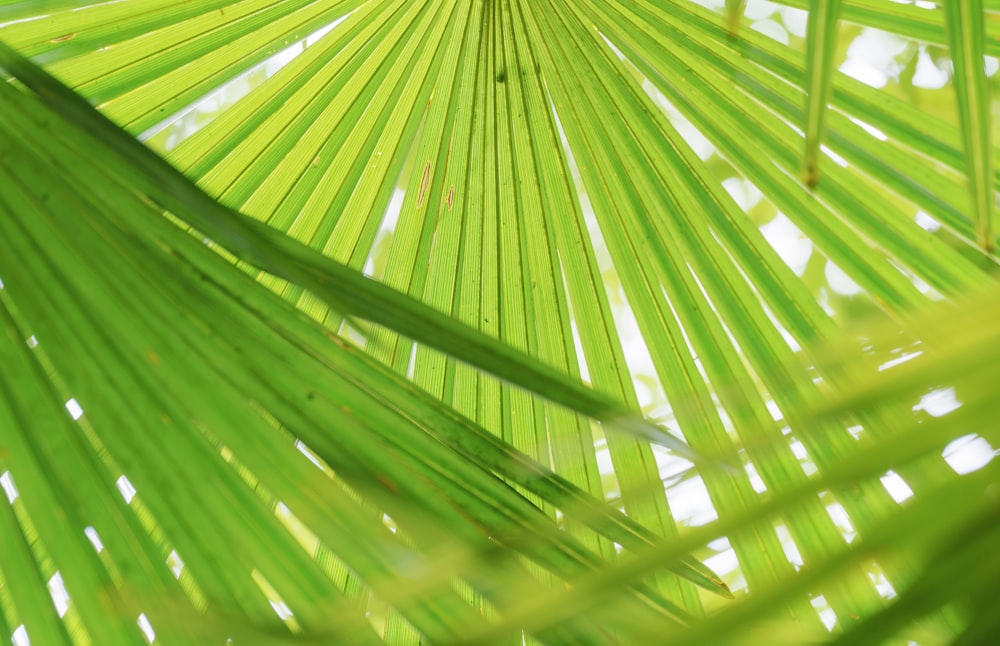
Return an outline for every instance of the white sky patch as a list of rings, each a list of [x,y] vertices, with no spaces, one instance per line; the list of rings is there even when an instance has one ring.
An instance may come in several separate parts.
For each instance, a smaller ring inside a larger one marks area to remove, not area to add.
[[[752,463],[748,463],[744,466],[750,483],[753,489],[757,493],[764,493],[768,489]]]
[[[883,371],[906,362],[923,354],[922,350],[913,352],[904,353],[900,356],[889,360],[879,365],[878,370]]]
[[[151,624],[145,614],[141,613],[137,619],[137,624],[145,637],[148,643],[152,643],[155,639],[155,632]]]
[[[744,15],[751,20],[762,20],[769,17],[776,12],[779,8],[775,3],[768,0],[748,0]]]
[[[783,26],[774,20],[770,19],[764,19],[753,23],[751,29],[768,37],[784,45],[788,45],[790,41],[789,33]]]
[[[279,618],[285,620],[292,618],[294,616],[292,612],[285,602],[278,600],[273,600],[269,599],[270,604]]]
[[[954,388],[949,387],[935,390],[923,395],[919,403],[913,407],[914,411],[924,411],[928,414],[934,417],[940,417],[949,413],[955,410],[961,406],[961,402],[957,400]]]
[[[971,433],[952,442],[943,450],[943,456],[950,466],[959,474],[966,474],[983,468],[996,456],[997,452],[986,439]]]
[[[180,578],[182,572],[185,566],[183,561],[176,550],[171,550],[166,560],[166,564],[176,578]]]
[[[796,544],[786,526],[784,524],[775,526],[775,531],[778,537],[786,558],[797,570],[804,565],[804,561]]]
[[[374,259],[372,255],[370,255],[367,260],[363,268],[363,274],[368,277],[373,277],[374,273]]]
[[[305,444],[297,438],[294,443],[296,448],[312,462],[316,466],[322,470],[325,470],[324,466],[318,456]]]
[[[776,402],[772,399],[765,400],[765,405],[772,417],[775,421],[779,421],[783,419],[783,414]]]
[[[388,205],[384,214],[380,229],[380,232],[394,232],[399,218],[405,197],[406,191],[400,187],[396,187],[391,197]]]
[[[748,180],[735,177],[726,178],[722,183],[723,187],[742,210],[747,211],[751,209],[759,203],[762,198],[762,194],[760,190]]]
[[[811,599],[811,605],[819,611],[818,613],[821,620],[828,630],[832,630],[837,620],[836,614],[829,605],[823,594]]]
[[[716,552],[721,552],[732,548],[728,537],[721,537],[708,543],[708,548]]]
[[[808,13],[801,9],[789,7],[782,7],[780,10],[783,24],[788,31],[795,36],[801,38],[805,38],[807,30]]]
[[[833,317],[836,313],[830,302],[830,296],[829,291],[826,286],[821,286],[817,291],[817,303],[826,314]]]
[[[925,47],[921,47],[918,54],[917,61],[912,82],[913,86],[926,89],[939,89],[945,86],[949,80],[949,74],[947,70],[937,66],[928,52]]]
[[[846,159],[841,156],[835,152],[825,145],[821,145],[820,148],[823,153],[835,163],[839,166],[846,169],[849,165]]]
[[[128,0],[108,0],[105,2],[95,2],[90,4],[72,8],[68,11],[75,12],[80,11],[84,11],[95,8],[100,7],[116,4],[127,1]]]
[[[30,646],[31,643],[25,626],[21,623],[12,633],[11,639],[13,646]]]
[[[67,592],[60,572],[57,570],[48,583],[48,588],[59,617],[61,618],[66,614],[70,602],[70,598]]]
[[[802,460],[807,459],[807,452],[804,446],[800,441],[796,440],[790,444],[790,448],[797,459]]]
[[[725,0],[692,0],[694,3],[709,9],[718,10],[723,9]]]
[[[94,527],[89,526],[84,529],[85,534],[92,544],[98,553],[102,552],[104,548],[103,544],[98,533]]]
[[[696,155],[703,161],[708,159],[715,153],[715,147],[700,131],[685,118],[679,116],[671,120],[675,128]]]
[[[75,398],[70,398],[65,404],[66,409],[74,420],[80,419],[83,415],[84,411]]]
[[[384,513],[383,518],[383,524],[393,533],[397,533],[397,526],[395,522],[391,517]]]
[[[888,136],[883,131],[865,122],[853,117],[848,117],[851,121],[860,127],[872,136],[881,141],[888,141]]]
[[[116,485],[127,504],[131,503],[136,493],[136,489],[135,488],[125,475],[121,475],[116,481]]]
[[[666,490],[669,503],[673,515],[678,521],[690,526],[699,526],[704,525],[718,518],[706,488],[700,477],[691,477]]]
[[[642,88],[655,103],[661,107],[673,126],[697,156],[703,161],[707,160],[715,151],[715,146],[682,114],[676,108],[648,79],[643,79]]]
[[[638,402],[641,409],[645,409],[653,404],[655,394],[651,384],[645,379],[640,378],[642,375],[633,375],[633,383]]]
[[[939,300],[943,300],[944,297],[927,283],[916,277],[910,277],[914,285],[922,294],[927,295],[930,299],[935,301]]]
[[[880,480],[887,491],[890,495],[897,503],[901,503],[913,496],[913,491],[901,477],[893,471],[890,471],[880,478]]]
[[[813,462],[809,459],[807,450],[800,440],[795,440],[790,443],[789,447],[794,455],[799,461],[806,475],[811,475],[817,471],[817,468]]]
[[[724,575],[736,571],[739,566],[735,552],[731,547],[707,558],[703,561],[705,565],[720,575]]]
[[[19,492],[13,480],[13,478],[9,471],[5,471],[0,477],[0,483],[8,499],[9,503],[13,503],[19,496]]]
[[[784,326],[776,324],[776,328],[786,343],[793,352],[797,352],[801,350],[801,346],[797,340],[792,336]],[[773,317],[769,316],[773,322]]]
[[[836,526],[849,542],[857,535],[856,529],[851,522],[848,514],[841,504],[836,501],[825,506],[827,512]]]
[[[586,358],[584,353],[577,323],[574,316],[570,323],[572,336],[573,336],[574,346],[578,360],[581,380],[587,383],[590,383],[589,369],[586,362]]]
[[[595,455],[600,474],[608,474],[613,472],[613,464],[611,459],[609,450],[606,448],[598,449]]]
[[[689,461],[677,456],[670,450],[657,445],[653,445],[653,453],[657,466],[659,475],[663,481],[677,479],[691,469],[692,465]]]
[[[863,291],[861,287],[849,276],[835,264],[831,261],[827,261],[824,272],[829,285],[832,291],[842,295],[849,296],[857,295]]]
[[[414,379],[416,363],[417,350],[418,344],[414,342],[411,346],[410,355],[408,362],[406,373],[406,378],[410,380]]]
[[[626,60],[624,53],[610,40],[603,34],[600,35],[604,41],[609,47],[613,52],[619,60],[624,61]]]
[[[887,84],[888,80],[887,76],[863,60],[855,58],[849,58],[839,67],[839,71],[874,88],[882,88]]]
[[[623,294],[623,304],[612,304],[612,311],[613,319],[622,340],[622,347],[626,363],[630,372],[633,376],[640,375],[656,375],[656,370],[632,309]],[[654,382],[632,378],[640,406],[647,406],[666,397],[658,387],[654,393],[653,386]]]
[[[892,34],[871,28],[865,28],[852,42],[847,51],[847,58],[838,69],[843,73],[873,87],[880,88],[885,86],[890,79],[896,79],[904,67],[896,61],[896,57],[903,53],[908,45],[908,41]]]
[[[869,571],[868,576],[875,586],[879,594],[884,598],[889,599],[894,598],[897,594],[895,590],[891,584],[881,572],[875,573]]]
[[[934,232],[940,229],[941,225],[939,221],[923,211],[918,211],[915,216],[915,222],[924,229],[929,232]]]
[[[809,239],[783,213],[778,213],[774,219],[760,227],[761,233],[786,265],[798,276],[802,276],[813,251],[813,242]]]

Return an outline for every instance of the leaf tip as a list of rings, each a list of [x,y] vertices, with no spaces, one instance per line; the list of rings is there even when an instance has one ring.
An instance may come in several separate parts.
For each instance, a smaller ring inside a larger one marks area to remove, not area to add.
[[[726,0],[725,9],[725,16],[727,27],[728,35],[730,39],[734,39],[738,38],[738,34],[741,22],[746,6],[746,0]]]
[[[808,161],[803,169],[801,177],[804,184],[811,189],[813,189],[818,185],[820,178],[818,164],[814,161]]]
[[[730,15],[727,19],[727,28],[728,36],[731,40],[735,40],[739,38],[740,19],[740,15]]]

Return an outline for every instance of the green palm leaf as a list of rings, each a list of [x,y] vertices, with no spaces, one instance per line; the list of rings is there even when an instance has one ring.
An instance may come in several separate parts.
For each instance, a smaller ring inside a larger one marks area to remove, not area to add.
[[[992,173],[992,157],[990,133],[989,96],[984,66],[983,21],[983,7],[981,2],[957,3],[947,3],[947,20],[949,43],[955,54],[955,88],[958,94],[958,100],[968,172],[974,210],[978,243],[986,250],[991,250],[994,245],[994,198],[991,181]]]
[[[810,6],[808,31],[807,72],[806,88],[808,100],[806,108],[806,127],[805,182],[812,187],[819,181],[819,159],[821,143],[823,136],[823,123],[832,84],[832,67],[835,50],[838,22],[842,3],[838,0],[815,0]]]
[[[872,0],[784,3],[813,10],[804,53],[737,24],[745,4],[726,1],[726,17],[687,0],[455,1],[234,0],[86,2],[0,3],[0,65],[15,81],[0,86],[0,318],[0,460],[10,507],[2,518],[0,628],[15,643],[145,643],[251,643],[521,643],[704,643],[977,639],[992,627],[987,599],[995,575],[994,466],[958,478],[941,451],[963,435],[996,447],[993,256],[991,220],[996,187],[982,56],[999,54],[993,1],[939,11]],[[960,117],[927,115],[918,106],[833,71],[842,19],[952,48]],[[772,218],[809,241],[813,266],[841,272],[864,296],[816,298],[801,268],[786,263],[759,222]],[[929,393],[955,392],[963,405],[941,418],[910,410]],[[702,562],[724,538],[740,566],[719,576]],[[711,521],[686,517],[683,488],[705,491]],[[901,507],[882,483],[889,476],[904,481],[914,497]],[[802,150],[813,178],[823,150],[823,182],[801,182]],[[733,180],[764,196],[756,207],[741,200]],[[933,235],[913,219],[920,210],[945,226]],[[861,309],[860,329],[842,330],[848,307]],[[919,314],[937,299],[959,304]]]

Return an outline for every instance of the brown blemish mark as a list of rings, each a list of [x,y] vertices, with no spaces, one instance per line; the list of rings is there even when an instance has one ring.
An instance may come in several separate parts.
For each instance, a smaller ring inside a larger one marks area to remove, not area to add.
[[[326,337],[342,349],[350,352],[354,352],[354,346],[341,337],[336,332],[329,330],[324,330],[323,333]]]
[[[447,198],[447,204],[450,211],[452,207],[454,202],[454,185],[450,185],[449,192]]]
[[[74,33],[70,33],[59,36],[50,40],[49,42],[54,43],[58,43],[67,41],[75,38],[76,34],[74,31]]]
[[[397,486],[391,480],[384,476],[380,474],[375,474],[375,479],[393,494],[398,494],[399,490]]]
[[[147,350],[146,355],[150,362],[154,365],[159,365],[160,361],[157,355],[151,350]]]
[[[817,163],[808,163],[802,173],[802,181],[808,188],[813,189],[817,186],[820,180],[819,169]]]
[[[423,203],[426,191],[429,184],[431,163],[429,159],[425,163],[420,186],[418,194],[417,207],[420,207]]]

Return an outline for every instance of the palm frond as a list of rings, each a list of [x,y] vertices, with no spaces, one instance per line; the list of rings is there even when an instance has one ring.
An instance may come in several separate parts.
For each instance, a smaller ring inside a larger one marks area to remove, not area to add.
[[[962,589],[930,571],[935,558],[959,568],[989,556],[991,498],[965,507],[954,502],[989,489],[993,467],[959,479],[940,452],[969,431],[996,446],[990,424],[995,176],[983,55],[997,55],[997,2],[950,3],[945,11],[873,0],[782,3],[813,10],[805,54],[737,24],[743,4],[726,2],[727,16],[686,0],[458,1],[233,0],[88,3],[0,3],[1,66],[18,79],[0,86],[3,192],[0,245],[4,329],[0,408],[12,504],[1,574],[15,592],[0,599],[3,628],[61,642],[140,643],[142,616],[165,643],[238,639],[284,642],[520,642],[521,630],[543,643],[755,640],[762,630],[819,640],[829,636],[809,597],[829,605],[840,640],[919,634],[974,637],[990,627],[978,598],[995,568],[989,563]],[[951,48],[960,119],[943,119],[832,70],[840,19]],[[722,536],[731,544],[750,595],[718,611],[727,584],[691,555]],[[692,530],[662,482],[678,475],[707,494],[714,523]],[[913,414],[913,398],[948,387],[970,392],[959,409],[939,419]],[[808,263],[788,264],[761,223],[768,219],[809,243]],[[862,297],[815,296],[803,277],[810,271],[840,272]],[[58,623],[43,590],[57,571],[73,603]],[[882,482],[889,471],[914,493],[901,507]],[[973,330],[952,344],[943,332],[956,317]],[[935,299],[963,303],[943,314],[918,314]],[[851,307],[867,321],[844,334],[840,322]],[[737,197],[733,181],[763,196],[755,207]],[[914,217],[920,212],[944,225],[932,235]],[[163,565],[172,556],[184,559],[179,578]],[[886,371],[904,352],[926,353]],[[888,605],[882,575],[899,596]],[[106,603],[82,597],[106,589]]]
[[[992,157],[990,131],[989,95],[984,65],[983,2],[946,3],[948,40],[954,55],[955,81],[972,200],[977,240],[980,245],[989,252],[994,245],[994,192],[992,186]]]
[[[308,461],[314,452],[347,484],[374,501],[425,548],[439,542],[409,523],[440,513],[443,527],[490,553],[488,538],[507,543],[527,533],[537,539],[520,547],[532,559],[565,574],[601,561],[568,535],[550,529],[544,516],[484,467],[496,468],[569,515],[600,504],[430,399],[344,342],[330,343],[330,334],[299,315],[207,248],[206,244],[165,220],[146,193],[147,179],[131,183],[113,166],[136,161],[119,152],[96,157],[107,163],[91,166],[101,143],[8,85],[3,98],[9,125],[4,134],[9,186],[5,199],[4,266],[8,344],[16,374],[34,376],[38,389],[55,379],[62,393],[30,394],[49,416],[33,420],[30,405],[12,393],[11,439],[24,442],[23,454],[13,446],[9,466],[14,483],[22,480],[31,438],[56,424],[76,450],[66,457],[97,469],[83,477],[90,482],[117,480],[129,505],[137,489],[153,525],[130,530],[95,515],[105,505],[122,508],[106,489],[59,524],[42,527],[43,536],[76,536],[79,540],[53,541],[56,547],[78,551],[53,554],[54,562],[72,559],[70,598],[90,598],[85,591],[114,583],[121,595],[155,599],[138,567],[111,562],[131,577],[108,583],[96,553],[84,559],[86,528],[91,527],[109,547],[138,540],[133,532],[153,531],[169,538],[194,575],[201,604],[235,604],[256,623],[279,601],[293,610],[296,628],[325,630],[318,617],[339,597],[334,579],[296,543],[304,537],[282,527],[282,508],[301,518],[310,533],[378,590],[388,559],[407,558],[405,545],[394,546],[388,529]],[[454,639],[472,625],[444,577],[434,577],[445,598],[423,588],[420,596],[397,599],[388,581],[382,591],[423,634],[436,641]],[[28,468],[29,519],[58,519],[72,481],[39,485],[39,476]],[[619,514],[606,509],[584,522],[624,545],[649,544],[660,539]],[[86,633],[96,642],[123,643],[137,639],[118,623],[105,624],[102,607],[80,603],[77,609]],[[700,564],[690,561],[676,571],[702,585],[725,592],[725,586]],[[640,598],[680,618],[686,613],[641,585]],[[257,568],[269,567],[259,575],[280,600],[253,593]],[[59,172],[62,186],[38,194],[31,186],[50,186],[53,169]],[[224,496],[199,502],[196,492],[209,485]],[[72,392],[69,418],[52,401]],[[240,542],[220,553],[215,533]],[[31,133],[46,132],[50,143],[43,150]],[[29,286],[50,282],[55,289],[33,293]],[[91,155],[72,162],[84,142]],[[179,199],[175,217],[191,216]],[[42,446],[36,459],[56,459]],[[497,579],[497,572],[473,585]]]
[[[807,77],[805,86],[807,97],[805,132],[806,144],[804,171],[806,185],[814,186],[819,180],[819,163],[821,143],[823,138],[823,122],[829,100],[833,77],[833,60],[837,41],[838,21],[842,6],[841,0],[814,0],[810,6],[807,37]]]

